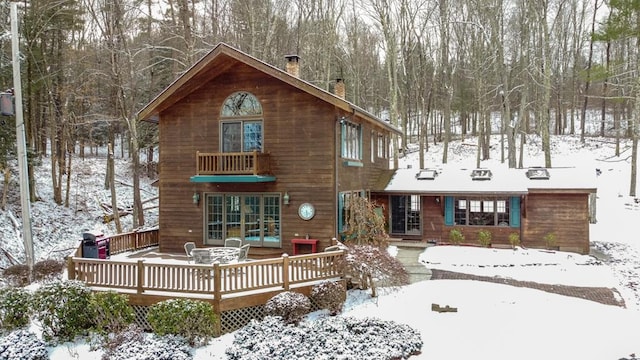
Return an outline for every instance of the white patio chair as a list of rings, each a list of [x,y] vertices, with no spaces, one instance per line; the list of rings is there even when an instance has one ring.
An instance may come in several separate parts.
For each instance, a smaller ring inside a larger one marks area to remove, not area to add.
[[[196,248],[196,244],[193,242],[187,242],[184,244],[184,248],[186,253],[187,259],[189,263],[193,260],[192,250]]]
[[[239,238],[231,237],[233,238],[229,238],[225,239],[224,246],[227,247],[233,247],[240,248],[242,245],[242,240]]]
[[[238,262],[241,262],[248,261],[248,255],[250,247],[250,244],[246,244],[242,246],[241,245],[240,250],[238,256]]]

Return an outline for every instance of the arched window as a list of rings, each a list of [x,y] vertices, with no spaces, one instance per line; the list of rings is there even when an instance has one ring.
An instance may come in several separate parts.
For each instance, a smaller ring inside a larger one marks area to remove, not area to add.
[[[241,152],[262,151],[263,129],[262,108],[260,103],[254,95],[247,92],[236,92],[231,95],[224,101],[221,112],[221,136],[222,152]]]

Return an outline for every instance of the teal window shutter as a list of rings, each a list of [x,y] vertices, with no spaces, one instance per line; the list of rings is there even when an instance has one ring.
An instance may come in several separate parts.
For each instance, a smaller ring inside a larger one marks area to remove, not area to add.
[[[518,196],[514,196],[510,198],[510,227],[520,227],[520,197]]]
[[[444,199],[444,204],[445,206],[444,211],[444,215],[445,225],[450,226],[454,225],[454,198],[450,196],[446,196]]]

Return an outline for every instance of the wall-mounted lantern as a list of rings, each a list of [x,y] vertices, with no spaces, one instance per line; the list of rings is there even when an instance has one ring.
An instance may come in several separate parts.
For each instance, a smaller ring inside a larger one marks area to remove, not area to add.
[[[200,194],[198,192],[194,192],[193,197],[192,195],[193,204],[198,205],[200,200]]]
[[[283,202],[285,205],[289,205],[290,203],[290,197],[288,193],[288,192],[285,191],[285,192],[283,196]]]

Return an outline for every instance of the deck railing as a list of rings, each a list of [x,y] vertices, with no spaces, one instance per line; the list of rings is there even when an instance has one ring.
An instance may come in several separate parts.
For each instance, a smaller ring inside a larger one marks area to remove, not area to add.
[[[159,243],[158,229],[152,229],[150,230],[145,230],[114,235],[109,236],[110,255],[114,255],[130,251],[138,250],[158,245]]]
[[[251,292],[264,289],[273,289],[288,290],[293,286],[328,279],[344,277],[339,265],[344,255],[344,250],[292,256],[285,255],[279,258],[259,260],[230,264],[215,263],[211,265],[164,263],[144,260],[118,261],[72,257],[68,257],[68,272],[70,280],[79,280],[85,282],[87,286],[114,290],[120,292],[134,292],[138,294],[177,293],[199,295],[206,294],[209,299],[221,300],[223,296],[236,293]]]
[[[196,152],[196,175],[263,175],[270,174],[270,155],[266,153],[262,153],[257,151],[251,152],[207,153]]]

